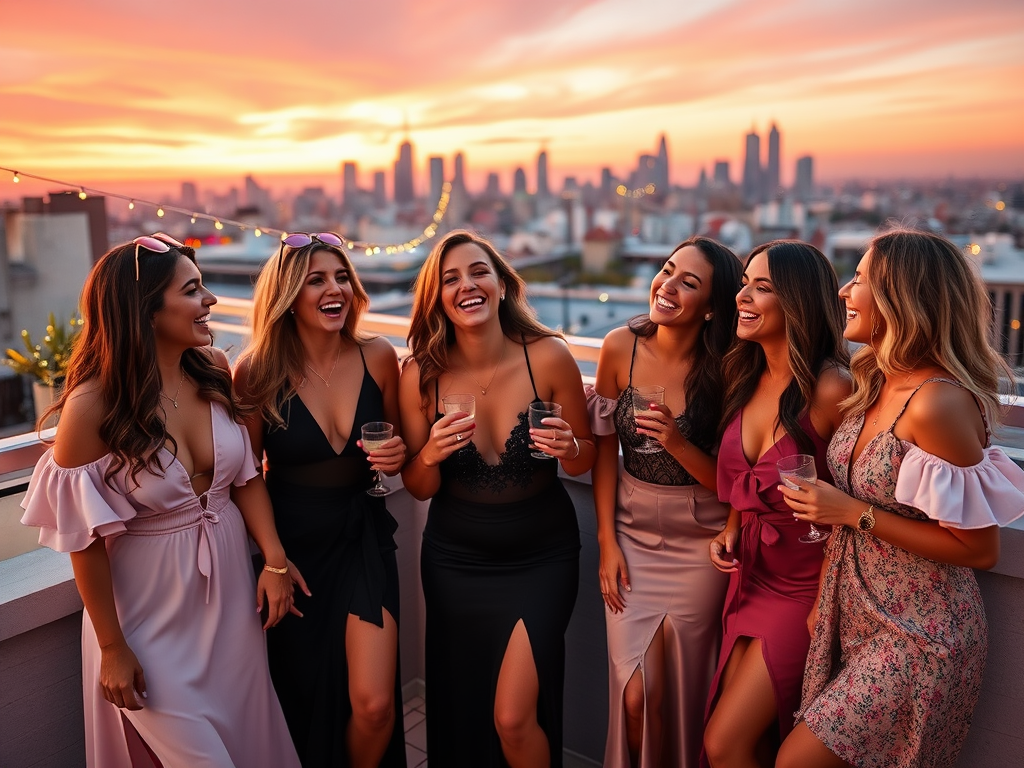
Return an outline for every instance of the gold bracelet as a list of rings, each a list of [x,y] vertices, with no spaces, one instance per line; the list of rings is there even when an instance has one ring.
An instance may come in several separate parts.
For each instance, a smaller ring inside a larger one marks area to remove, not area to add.
[[[577,459],[580,455],[581,451],[581,447],[579,442],[575,436],[573,436],[573,442],[577,449],[575,455],[571,458],[563,459],[566,461],[573,461]]]
[[[287,574],[289,570],[287,564],[283,567],[279,568],[271,566],[268,564],[263,565],[263,570],[274,574],[281,575]]]

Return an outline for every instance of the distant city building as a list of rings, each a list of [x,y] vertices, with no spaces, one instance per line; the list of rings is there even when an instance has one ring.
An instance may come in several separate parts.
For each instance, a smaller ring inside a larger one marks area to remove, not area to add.
[[[716,160],[714,165],[713,180],[714,186],[723,188],[731,186],[730,171],[730,164],[728,160]]]
[[[648,154],[640,154],[636,170],[634,175],[633,186],[637,188],[645,187],[649,184],[656,184],[656,180],[658,175],[658,160],[656,156]]]
[[[454,162],[454,173],[452,183],[453,191],[457,190],[461,195],[467,192],[465,181],[465,165],[463,153],[460,152],[455,155]]]
[[[524,169],[521,167],[517,167],[514,172],[513,185],[513,195],[523,195],[527,194],[526,183],[526,175]]]
[[[765,172],[765,189],[762,201],[774,200],[779,195],[780,185],[780,134],[774,122],[770,130],[768,140],[768,157]]]
[[[794,190],[795,196],[797,201],[806,203],[812,199],[814,192],[813,165],[813,156],[804,156],[799,158],[796,163],[796,180]]]
[[[180,203],[183,208],[196,209],[200,207],[198,193],[196,184],[192,182],[183,182],[181,185],[181,194]]]
[[[488,174],[485,192],[485,197],[492,199],[497,199],[501,197],[500,181],[498,173],[494,172],[487,173]]]
[[[760,201],[762,189],[760,155],[760,136],[752,130],[745,136],[745,150],[744,167],[742,183],[742,193],[745,204],[752,205]]]
[[[541,151],[538,156],[537,163],[537,189],[536,193],[538,197],[543,198],[549,197],[550,193],[548,175],[548,156],[546,151]]]
[[[407,205],[413,202],[415,198],[413,171],[412,144],[407,140],[400,145],[399,156],[394,165],[394,202],[399,205]]]
[[[381,209],[387,207],[386,175],[384,171],[375,171],[373,178],[373,204],[376,209]]]
[[[659,192],[664,195],[668,193],[670,181],[669,176],[669,162],[666,137],[663,133],[660,138],[658,154],[656,160],[655,177],[653,181]]]
[[[617,181],[611,169],[607,167],[601,167],[601,173],[600,192],[603,200],[607,201],[614,197]]]
[[[430,197],[429,198],[429,204],[436,204],[441,195],[444,182],[444,158],[440,156],[430,156],[429,161]]]
[[[359,198],[359,193],[356,162],[347,161],[342,164],[342,205],[347,210],[351,210],[357,206]]]
[[[269,190],[260,186],[250,174],[245,177],[245,194],[246,206],[251,209],[255,209],[268,218],[274,213],[274,204]]]

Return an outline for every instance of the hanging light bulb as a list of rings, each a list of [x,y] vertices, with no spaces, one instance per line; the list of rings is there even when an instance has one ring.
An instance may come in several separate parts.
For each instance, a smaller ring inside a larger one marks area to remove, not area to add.
[[[156,212],[158,217],[163,217],[165,214],[164,208],[160,207],[159,207]]]
[[[78,195],[80,199],[84,200],[87,198],[87,194],[84,188],[85,187],[81,188],[80,189]]]
[[[13,180],[12,178],[13,183],[20,183],[20,179],[19,172],[15,171],[13,175]]]
[[[129,210],[134,210],[135,206],[134,200],[130,200],[128,206]]]
[[[191,223],[194,224],[196,223],[197,219],[197,217],[195,213],[193,213],[191,217]]]
[[[255,236],[257,237],[261,237],[263,233],[261,229],[257,227],[254,231]]]
[[[218,220],[216,220],[214,224],[215,228],[218,230],[222,230],[225,226]]]

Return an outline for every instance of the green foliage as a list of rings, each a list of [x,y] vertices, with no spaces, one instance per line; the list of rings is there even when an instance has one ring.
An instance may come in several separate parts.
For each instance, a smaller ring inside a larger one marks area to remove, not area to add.
[[[44,385],[52,387],[58,386],[63,380],[74,342],[80,333],[83,321],[80,317],[74,316],[66,323],[58,324],[52,311],[49,315],[45,335],[40,344],[34,344],[28,331],[22,329],[21,336],[27,355],[8,347],[4,362],[18,373],[31,375]]]

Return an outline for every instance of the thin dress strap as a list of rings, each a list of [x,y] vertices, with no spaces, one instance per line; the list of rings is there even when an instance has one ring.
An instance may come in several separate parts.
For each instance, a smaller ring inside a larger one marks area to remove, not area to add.
[[[634,333],[634,340],[629,371],[629,376],[628,387],[632,388],[632,375],[633,369],[639,336]]]
[[[907,399],[900,411],[895,418],[888,431],[892,432],[908,406],[910,401],[925,384],[933,382],[940,382],[952,384],[962,389],[966,389],[961,382],[953,379],[942,377],[931,377],[921,382],[915,389]],[[984,408],[974,393],[970,393],[978,406],[983,420],[986,437],[986,447],[991,441],[991,433],[989,423]]]
[[[368,373],[368,369],[363,350],[361,345],[357,343],[357,348],[360,354],[364,370],[364,373]]]
[[[522,334],[522,339],[524,354],[531,382],[535,397],[535,402],[540,400],[539,394],[538,394],[531,367],[525,339],[525,334]]]

